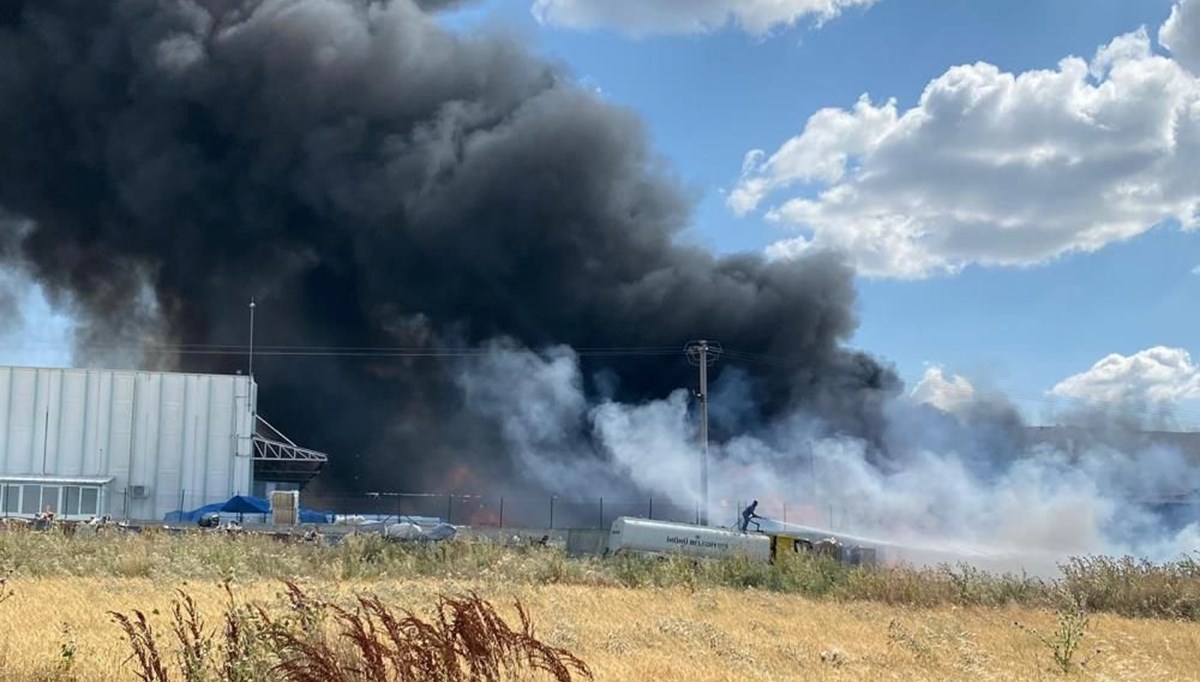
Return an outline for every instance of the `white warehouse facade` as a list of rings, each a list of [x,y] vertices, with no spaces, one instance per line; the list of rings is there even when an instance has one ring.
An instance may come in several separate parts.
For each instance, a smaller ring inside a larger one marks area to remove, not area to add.
[[[158,521],[174,510],[189,510],[254,492],[266,481],[301,485],[316,475],[327,459],[324,454],[297,447],[257,415],[257,384],[248,376],[83,369],[0,367],[0,516],[31,517],[49,508],[60,518],[85,519],[95,516]]]

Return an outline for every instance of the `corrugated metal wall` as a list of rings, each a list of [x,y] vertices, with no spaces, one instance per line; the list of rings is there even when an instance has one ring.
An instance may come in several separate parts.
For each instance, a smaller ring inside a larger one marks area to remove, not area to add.
[[[168,511],[189,509],[251,491],[254,418],[257,392],[250,377],[72,369],[0,367],[0,475],[111,476],[116,478],[107,488],[105,514],[140,519],[161,519]]]

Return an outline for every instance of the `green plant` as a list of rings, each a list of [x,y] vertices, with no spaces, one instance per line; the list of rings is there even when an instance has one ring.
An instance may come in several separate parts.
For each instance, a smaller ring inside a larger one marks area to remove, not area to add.
[[[948,565],[941,566],[941,572],[954,588],[954,600],[961,605],[977,604],[981,601],[985,588],[989,581],[990,576],[973,566],[960,562],[956,568]]]
[[[65,674],[69,674],[73,668],[76,658],[78,647],[74,631],[69,624],[64,622],[59,629],[63,638],[60,645],[60,655],[58,663],[58,670]]]
[[[234,597],[230,581],[222,583],[230,602],[224,617],[221,678],[225,682],[252,682],[270,678],[269,673],[273,664],[272,653],[269,649],[268,638],[271,632],[271,623],[263,609],[252,604],[238,604]]]
[[[285,581],[286,590],[282,595],[290,609],[292,621],[297,629],[313,640],[318,640],[325,636],[326,611],[319,602],[313,600],[295,583],[291,581]]]
[[[1019,624],[1016,625],[1036,638],[1049,649],[1055,665],[1064,673],[1069,673],[1078,667],[1084,667],[1099,653],[1098,649],[1082,661],[1076,662],[1076,657],[1080,651],[1090,625],[1090,619],[1085,609],[1078,607],[1059,610],[1056,630],[1048,634],[1044,634],[1036,629],[1023,626]]]

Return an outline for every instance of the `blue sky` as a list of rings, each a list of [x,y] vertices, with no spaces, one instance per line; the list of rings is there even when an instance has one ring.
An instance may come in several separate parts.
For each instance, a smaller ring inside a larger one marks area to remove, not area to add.
[[[1062,399],[1174,405],[1183,422],[1200,422],[1200,374],[1189,354],[1200,353],[1200,319],[1193,304],[1200,294],[1200,241],[1170,217],[1200,207],[1200,168],[1186,161],[1200,156],[1200,114],[1172,141],[1162,142],[1164,123],[1200,102],[1200,0],[688,0],[487,0],[441,18],[456,30],[508,31],[644,119],[652,145],[696,195],[695,221],[688,238],[721,252],[771,249],[775,256],[798,252],[809,243],[846,247],[860,259],[860,329],[850,343],[894,363],[907,381],[940,395],[963,385],[1006,392],[1032,415]],[[53,316],[34,290],[24,297],[26,328],[0,337],[0,350],[8,363],[65,364],[69,319]],[[1065,89],[1073,81],[1029,78],[999,99],[993,95],[1032,70],[1068,74],[1060,60],[1074,55],[1088,88]],[[692,12],[720,28],[693,31],[679,20]],[[808,8],[844,7],[817,27]],[[813,117],[827,107],[842,112],[835,125]],[[822,192],[837,189],[850,199],[829,199]],[[753,149],[759,152],[743,175],[743,161]],[[864,93],[871,98],[868,109],[854,109]],[[931,364],[944,367],[941,378],[927,374]],[[1101,247],[1087,254],[1074,249],[1082,243]],[[927,107],[920,99],[928,87],[934,92]],[[1144,26],[1145,35],[1119,40]],[[657,15],[646,7],[677,8]],[[1098,48],[1115,45],[1099,60]]]
[[[1058,69],[1060,60],[1072,55],[1091,62],[1101,47],[1144,26],[1153,55],[1186,54],[1177,41],[1173,52],[1159,44],[1158,31],[1172,13],[1173,0],[881,0],[867,7],[850,7],[818,28],[803,13],[795,26],[777,25],[765,36],[731,22],[711,31],[656,30],[649,19],[635,27],[619,1],[595,11],[587,28],[554,18],[538,22],[526,2],[489,2],[446,19],[452,26],[514,30],[537,51],[562,62],[611,101],[632,108],[645,120],[653,145],[699,196],[692,237],[718,251],[760,250],[796,232],[767,219],[761,210],[738,216],[725,199],[738,184],[744,156],[754,148],[770,155],[803,131],[809,118],[825,107],[850,110],[864,93],[878,106],[893,97],[900,112],[917,106],[924,89],[954,66],[986,62],[1009,74]],[[1200,322],[1193,303],[1200,294],[1200,241],[1175,221],[1151,219],[1128,239],[1113,239],[1096,251],[997,265],[970,263],[955,271],[920,277],[864,276],[859,280],[861,328],[851,343],[893,361],[909,383],[919,383],[929,363],[943,366],[945,375],[961,374],[980,390],[1003,390],[1033,415],[1072,398],[1046,394],[1063,379],[1085,372],[1111,353],[1123,356],[1106,377],[1091,377],[1111,393],[1116,381],[1133,397],[1145,396],[1164,371],[1177,384],[1170,400],[1185,423],[1199,415],[1194,367],[1171,355],[1162,363],[1137,353],[1160,346],[1180,353],[1196,351]],[[542,0],[568,17],[602,5],[598,0]],[[705,2],[701,5],[724,5],[734,14],[755,2]],[[784,191],[787,196],[816,197],[820,187]],[[1065,228],[1095,220],[1092,215],[1062,218]],[[1064,191],[1089,189],[1065,182]],[[1135,105],[1142,92],[1126,94]]]

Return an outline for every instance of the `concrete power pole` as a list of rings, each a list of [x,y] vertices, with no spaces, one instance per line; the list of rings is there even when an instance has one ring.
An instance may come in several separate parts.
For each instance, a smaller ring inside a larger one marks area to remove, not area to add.
[[[701,457],[701,490],[700,525],[708,526],[709,497],[708,492],[708,406],[707,373],[708,366],[715,362],[721,351],[720,345],[703,339],[688,344],[685,350],[689,363],[699,367],[699,389],[697,393],[701,411],[700,422]]]

